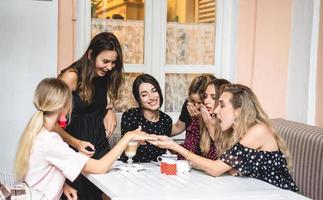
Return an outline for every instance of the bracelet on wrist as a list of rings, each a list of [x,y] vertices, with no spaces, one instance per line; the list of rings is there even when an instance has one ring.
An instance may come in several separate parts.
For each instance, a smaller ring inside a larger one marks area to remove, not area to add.
[[[108,105],[105,110],[108,110],[106,111],[110,110],[114,111],[114,106],[112,105]]]
[[[186,160],[190,161],[189,156],[190,158],[191,151],[187,150],[187,153],[185,157]]]

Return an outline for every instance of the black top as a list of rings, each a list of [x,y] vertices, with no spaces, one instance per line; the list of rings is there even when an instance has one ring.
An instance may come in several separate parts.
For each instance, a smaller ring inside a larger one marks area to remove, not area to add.
[[[293,191],[299,191],[289,172],[287,166],[287,162],[284,155],[281,151],[271,151],[273,152],[258,150],[246,147],[239,143],[237,143],[230,149],[225,152],[219,159],[239,171],[241,175],[245,176],[259,179],[281,188]]]
[[[103,121],[105,114],[105,110],[107,103],[107,84],[108,79],[105,77],[95,77],[92,82],[94,87],[94,95],[92,99],[91,103],[86,103],[80,98],[79,93],[79,87],[73,93],[73,107],[70,124],[66,127],[66,131],[71,135],[78,139],[82,140],[87,141],[93,144],[95,148],[95,153],[92,158],[99,159],[107,153],[110,149],[109,143],[106,137]],[[94,185],[84,177],[80,174],[74,181],[73,183],[67,181],[69,185],[70,185],[78,191],[78,198],[81,199],[93,200],[100,199],[103,193]],[[63,197],[62,197],[62,199],[68,199]]]
[[[79,88],[76,89],[76,91],[73,91],[73,107],[70,124],[66,127],[66,131],[71,135],[76,138],[82,140],[87,141],[93,144],[95,148],[95,155],[91,158],[99,159],[108,152],[110,148],[108,141],[106,137],[103,121],[105,114],[105,110],[107,103],[107,77],[95,77],[93,81],[94,91],[94,95],[90,104],[86,103],[80,98],[79,93]]]
[[[140,108],[131,108],[123,113],[122,117],[121,126],[121,132],[122,136],[127,132],[137,129],[139,125],[142,127],[142,131],[144,131],[149,134],[163,135],[170,136],[171,132],[172,124],[172,119],[166,114],[159,110],[159,121],[155,122],[148,121],[144,116]],[[147,143],[146,145],[140,145],[137,150],[136,156],[133,159],[134,162],[145,162],[156,161],[157,157],[165,153],[165,149],[162,149],[151,144]],[[126,163],[127,157],[123,154],[120,159]]]
[[[192,119],[189,113],[187,108],[188,100],[186,99],[182,107],[181,112],[179,118],[179,120],[185,123],[185,126],[186,128],[191,124],[192,120]]]

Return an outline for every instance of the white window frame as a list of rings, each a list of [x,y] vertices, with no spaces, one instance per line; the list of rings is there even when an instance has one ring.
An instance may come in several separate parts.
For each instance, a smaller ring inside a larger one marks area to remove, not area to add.
[[[165,74],[170,73],[214,73],[218,77],[222,77],[234,82],[235,77],[236,51],[236,44],[238,0],[216,0],[216,25],[215,52],[214,56],[215,60],[215,67],[212,65],[187,65],[183,66],[166,64],[166,40],[167,6],[167,0],[145,0],[145,25],[144,60],[144,64],[125,64],[124,67],[126,73],[139,72],[144,72],[153,75],[160,83],[164,95],[165,93]],[[77,20],[77,32],[76,57],[78,58],[84,53],[91,38],[91,1],[77,0],[77,11],[78,15]],[[178,120],[179,112],[168,112],[174,122]],[[121,119],[121,113],[117,113],[118,123]],[[120,131],[118,126],[116,132]],[[164,106],[160,109],[164,110]]]

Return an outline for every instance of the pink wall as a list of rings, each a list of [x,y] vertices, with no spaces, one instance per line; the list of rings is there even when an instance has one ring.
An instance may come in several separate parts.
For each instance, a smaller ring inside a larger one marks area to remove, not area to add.
[[[256,0],[244,0],[239,2],[238,28],[237,41],[237,59],[236,78],[237,82],[250,86],[252,85],[252,80],[254,67],[255,45],[256,20]]]
[[[287,105],[286,107],[287,97],[288,65],[291,31],[291,24],[292,4],[291,0],[239,0],[238,36],[237,53],[237,75],[236,80],[251,87],[258,97],[265,110],[268,114],[270,118],[281,117],[285,118],[287,115]]]
[[[258,97],[265,110],[271,118],[278,117],[286,118],[287,114],[287,90],[288,64],[291,32],[292,0],[239,0],[238,23],[237,58],[236,78],[237,82],[245,84],[251,87]],[[63,0],[59,0],[59,14],[58,53],[58,71],[68,66],[74,61],[75,47],[76,44],[75,39],[76,22],[74,18],[76,10],[76,0],[67,1]],[[323,76],[319,76],[323,71],[323,12],[321,12],[318,57],[316,105],[316,124],[323,127],[323,86]],[[323,4],[321,4],[321,11],[323,10]]]
[[[316,125],[323,127],[323,75],[322,77],[323,73],[323,4],[321,1],[320,10],[321,10],[320,17],[320,21],[319,28],[320,26],[319,35],[318,54],[317,58],[318,58],[317,68],[317,72],[316,95]]]
[[[76,4],[75,0],[68,1],[64,0],[59,0],[58,5],[58,44],[58,72],[59,74],[60,70],[65,68],[71,64],[74,60],[75,46],[75,22],[75,15],[76,9],[74,9]]]

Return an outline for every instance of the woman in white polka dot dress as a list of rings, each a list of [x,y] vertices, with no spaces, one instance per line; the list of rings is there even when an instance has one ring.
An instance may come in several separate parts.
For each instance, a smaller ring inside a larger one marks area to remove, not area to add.
[[[221,96],[215,112],[220,122],[223,133],[219,139],[218,148],[218,152],[221,156],[215,161],[207,159],[192,153],[174,142],[169,138],[159,136],[159,141],[153,143],[159,147],[171,149],[179,153],[194,164],[207,173],[213,176],[218,176],[235,168],[235,175],[240,175],[259,179],[281,188],[293,191],[299,191],[289,172],[286,154],[287,150],[284,144],[272,127],[266,114],[261,107],[254,93],[248,87],[238,84],[230,84],[225,87]]]
[[[163,112],[159,110],[162,105],[163,101],[163,96],[158,82],[155,78],[148,74],[141,74],[134,80],[132,92],[139,106],[139,107],[130,109],[124,112],[122,116],[121,127],[121,133],[122,135],[132,130],[136,130],[140,125],[143,131],[149,134],[153,134],[160,135],[170,136],[171,132],[172,124],[172,119],[168,115]],[[156,161],[158,156],[162,155],[165,151],[165,150],[148,143],[148,144],[139,146],[136,155],[133,159],[134,162],[145,162]],[[127,157],[123,154],[121,157],[121,160],[126,161]]]

